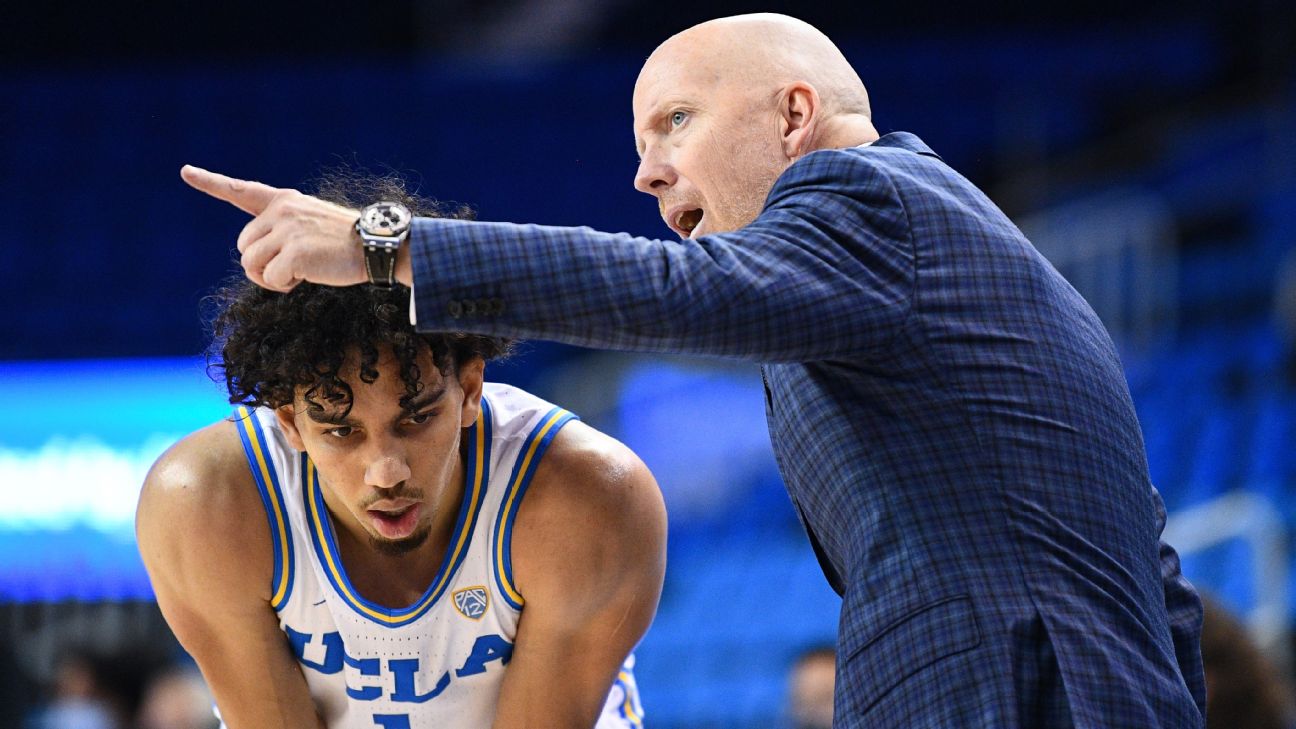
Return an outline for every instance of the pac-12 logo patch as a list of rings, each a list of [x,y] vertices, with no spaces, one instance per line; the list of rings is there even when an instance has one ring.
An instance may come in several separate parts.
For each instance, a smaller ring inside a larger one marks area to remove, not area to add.
[[[467,618],[478,620],[485,614],[489,604],[488,592],[484,586],[475,586],[458,590],[453,593],[453,599],[456,609]]]

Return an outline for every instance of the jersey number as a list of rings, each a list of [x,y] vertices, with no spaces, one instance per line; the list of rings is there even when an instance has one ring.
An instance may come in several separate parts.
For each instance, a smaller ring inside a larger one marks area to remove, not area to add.
[[[373,717],[375,724],[383,729],[411,729],[409,718],[408,714],[400,715],[383,715],[375,714]]]

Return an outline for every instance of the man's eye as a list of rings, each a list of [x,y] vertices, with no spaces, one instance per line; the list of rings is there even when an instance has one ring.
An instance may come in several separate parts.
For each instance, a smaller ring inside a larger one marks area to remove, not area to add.
[[[686,112],[680,111],[676,111],[670,115],[670,123],[671,127],[676,127],[683,124],[687,117]]]
[[[414,415],[409,418],[409,422],[416,425],[420,425],[425,424],[431,420],[434,414],[431,411]]]
[[[324,432],[328,435],[339,438],[345,438],[352,433],[352,427],[348,426],[341,426],[339,427],[330,429]]]

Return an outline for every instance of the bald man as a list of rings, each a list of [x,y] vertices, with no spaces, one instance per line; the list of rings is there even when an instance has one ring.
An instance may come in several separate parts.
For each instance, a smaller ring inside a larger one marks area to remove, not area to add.
[[[616,349],[720,355],[760,363],[772,441],[785,481],[829,581],[843,596],[837,651],[835,727],[1201,727],[1205,692],[1199,652],[1201,604],[1160,535],[1166,513],[1149,477],[1140,431],[1115,348],[1096,315],[993,203],[912,133],[877,134],[863,83],[829,39],[807,24],[784,16],[752,15],[706,22],[666,40],[646,61],[633,93],[634,133],[641,160],[634,185],[654,197],[677,242],[559,227],[422,219],[371,226],[372,213],[331,206],[299,194],[188,167],[181,173],[190,184],[255,215],[237,240],[246,274],[262,286],[284,291],[302,280],[338,285],[395,280],[414,285],[417,325]]]

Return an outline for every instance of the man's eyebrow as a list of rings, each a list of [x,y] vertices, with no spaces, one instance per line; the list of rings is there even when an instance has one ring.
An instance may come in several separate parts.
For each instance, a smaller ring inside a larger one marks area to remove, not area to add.
[[[406,410],[409,412],[417,412],[429,407],[442,399],[447,391],[445,384],[434,390],[425,393],[410,402]]]
[[[349,417],[349,410],[326,410],[321,407],[312,407],[308,406],[306,410],[307,416],[313,421],[322,425],[330,425],[341,426],[354,425],[355,421]]]
[[[322,407],[307,407],[306,414],[311,420],[321,425],[346,426],[354,426],[357,421],[350,417],[349,411],[343,410],[326,410]],[[410,402],[404,412],[411,413],[416,413],[433,405],[442,399],[447,391],[446,387],[443,383],[439,388],[422,394],[416,399]]]

